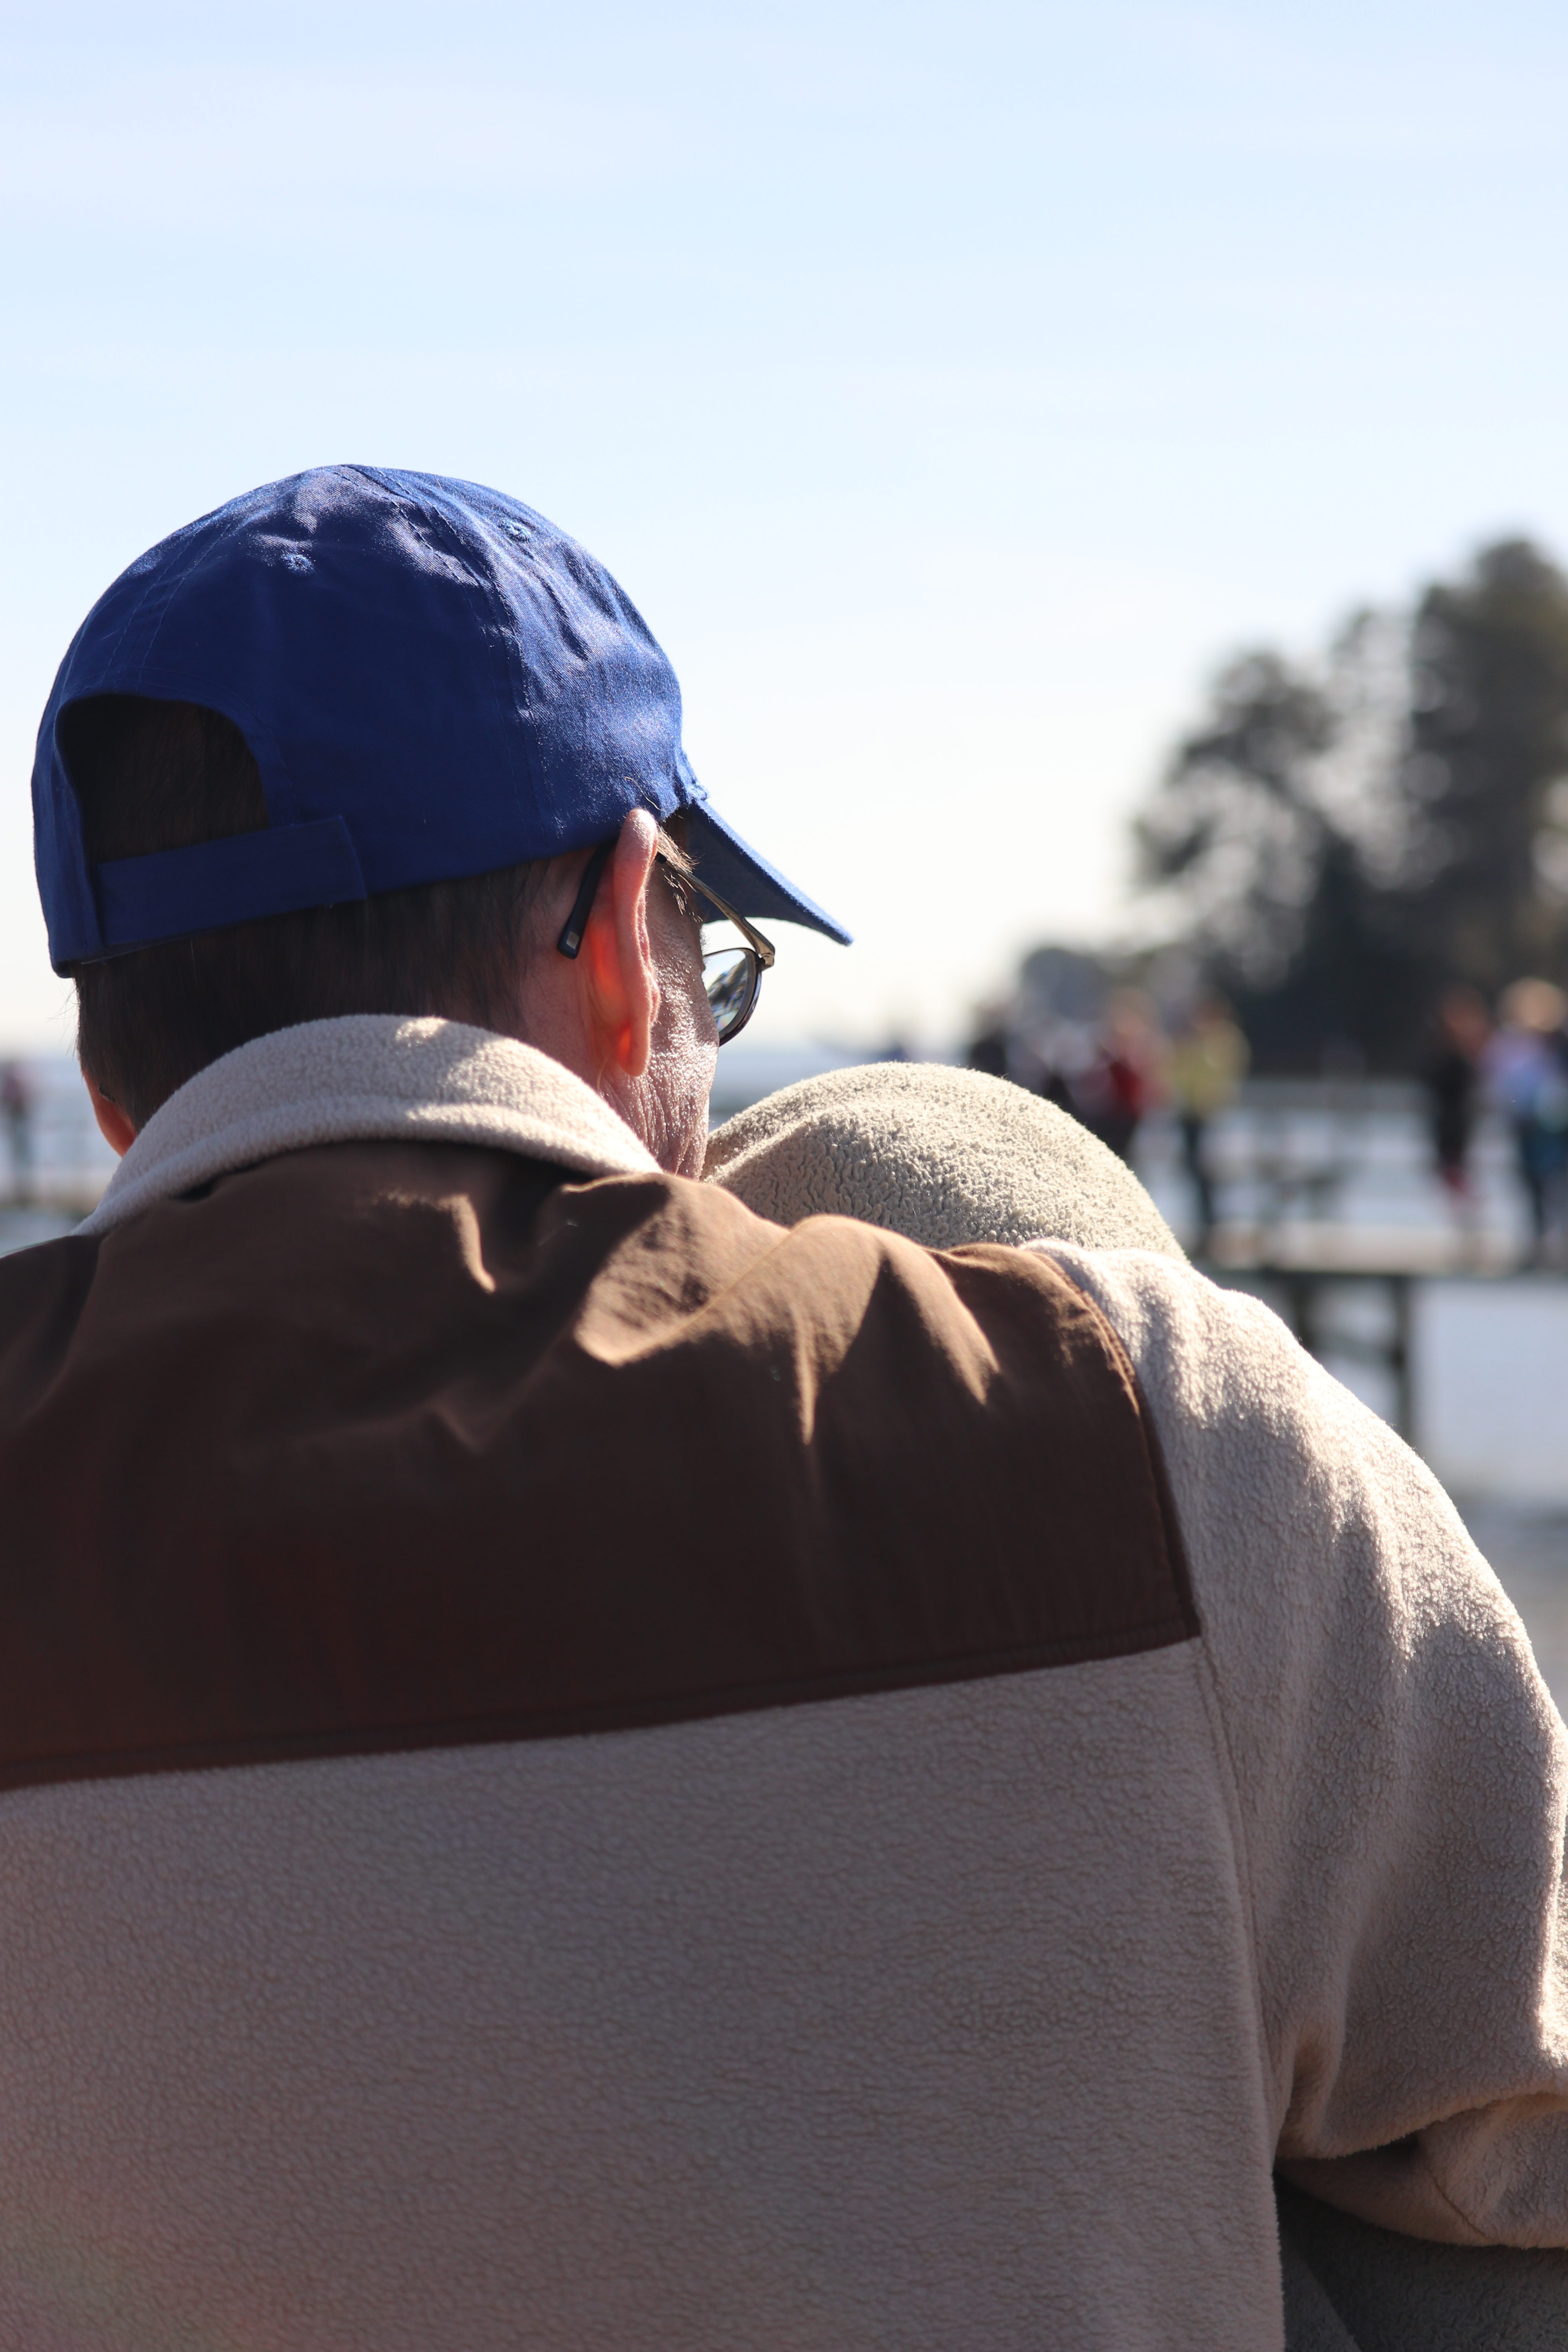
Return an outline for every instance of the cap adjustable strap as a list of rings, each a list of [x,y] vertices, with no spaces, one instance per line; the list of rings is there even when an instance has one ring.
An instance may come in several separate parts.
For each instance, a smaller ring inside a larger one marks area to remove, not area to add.
[[[93,870],[103,947],[111,953],[273,915],[367,897],[364,881],[349,828],[339,816],[293,825],[275,826],[163,852],[99,863]]]

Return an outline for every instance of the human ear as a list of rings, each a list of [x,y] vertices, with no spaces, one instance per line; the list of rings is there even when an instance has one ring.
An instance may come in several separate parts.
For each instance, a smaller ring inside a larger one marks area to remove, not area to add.
[[[598,1055],[627,1076],[641,1077],[649,1065],[652,1031],[659,1011],[659,992],[647,923],[647,898],[658,845],[658,829],[652,816],[639,809],[627,814],[595,899],[580,954],[588,996],[587,1011]]]
[[[111,1097],[103,1093],[89,1072],[83,1068],[82,1075],[100,1131],[118,1157],[123,1157],[136,1138],[137,1129],[121,1106]]]

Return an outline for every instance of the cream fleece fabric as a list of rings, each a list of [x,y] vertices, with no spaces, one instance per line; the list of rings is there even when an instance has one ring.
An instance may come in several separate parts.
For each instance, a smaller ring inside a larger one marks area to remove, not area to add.
[[[1276,2352],[1284,2338],[1270,2164],[1279,2151],[1320,2196],[1429,2237],[1568,2245],[1568,2021],[1563,1982],[1564,1738],[1513,1613],[1419,1463],[1300,1351],[1274,1318],[1162,1252],[1051,1245],[1060,1264],[1104,1308],[1133,1358],[1166,1454],[1204,1623],[1202,1639],[1127,1658],[612,1735],[34,1789],[0,1799],[0,2343],[132,2352],[243,2344],[249,2352],[482,2352],[512,2342],[563,2352],[894,2351]],[[407,1082],[407,1024],[265,1042],[198,1078],[138,1140],[137,1201],[335,1133],[438,1134],[590,1169],[618,1142],[585,1089],[475,1033],[435,1034],[428,1095]]]
[[[1568,1913],[1560,1897],[1568,1748],[1515,1613],[1424,1464],[1298,1346],[1270,1310],[1193,1272],[1152,1207],[1127,1214],[1131,1172],[1061,1133],[1070,1123],[1005,1082],[915,1066],[879,1066],[805,1082],[717,1131],[708,1162],[712,1178],[784,1223],[825,1206],[930,1240],[1010,1239],[1076,1223],[1099,1234],[1152,1220],[1164,1252],[1051,1247],[1058,1263],[1097,1301],[1129,1349],[1162,1440],[1192,1564],[1256,1947],[1272,2128],[1305,2186],[1371,2219],[1437,2239],[1568,2245]],[[1367,2154],[1398,2139],[1426,2126],[1418,2150]]]
[[[374,1139],[484,1144],[549,1162],[583,1176],[650,1172],[656,1164],[639,1140],[602,1098],[560,1064],[529,1045],[445,1019],[365,1015],[300,1024],[256,1040],[217,1061],[169,1099],[139,1134],[81,1231],[101,1234],[159,1199],[176,1196],[223,1172],[309,1145]]]
[[[1068,1113],[995,1076],[941,1066],[881,1064],[839,1071],[784,1089],[731,1119],[710,1136],[704,1172],[760,1215],[790,1225],[813,1213],[847,1214],[939,1249],[978,1239],[1020,1244],[1046,1234],[1090,1247],[1136,1246],[1181,1256],[1180,1246],[1143,1188],[1121,1161]]]
[[[1560,2098],[1565,2027],[1560,1855],[1563,1737],[1523,1652],[1521,1628],[1439,1490],[1405,1448],[1304,1357],[1268,1311],[1194,1279],[1058,1253],[1128,1339],[1161,1430],[1184,1527],[1205,1532],[1194,1562],[1249,1879],[1282,2154],[1384,2139],[1457,2099],[1439,2079],[1460,2052],[1470,2074],[1460,2112],[1404,2152],[1298,2159],[1295,2173],[1321,2197],[1429,2237],[1568,2244],[1568,2142],[1560,2108],[1534,2117],[1511,2104],[1548,2086]],[[1142,1242],[1153,1206],[1123,1169],[1111,1185],[1060,1115],[970,1074],[879,1066],[806,1082],[718,1130],[708,1171],[781,1223],[827,1209],[944,1244],[1052,1234],[1105,1250]],[[1298,2352],[1334,2352],[1360,2342],[1459,2352],[1483,2304],[1499,2346],[1568,2343],[1568,2257],[1505,2251],[1465,2257],[1372,2229],[1285,2194],[1287,2307]],[[1276,1715],[1282,1691],[1291,1698],[1289,1738]],[[1249,1418],[1266,1443],[1234,1444]]]
[[[1390,1429],[1316,1365],[1261,1304],[1142,1253],[1089,1254],[1058,1246],[1051,1253],[1108,1315],[1128,1347],[1159,1432],[1190,1556],[1251,1924],[1270,2115],[1281,2158],[1315,2194],[1398,2230],[1458,2242],[1568,2245],[1568,1910],[1562,1887],[1568,1739],[1537,1672],[1521,1624],[1436,1481]]]

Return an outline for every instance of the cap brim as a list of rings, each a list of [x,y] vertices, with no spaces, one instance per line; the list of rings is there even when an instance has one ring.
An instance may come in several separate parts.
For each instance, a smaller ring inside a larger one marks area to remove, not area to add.
[[[841,944],[850,944],[852,935],[751,848],[703,800],[686,803],[687,848],[694,862],[699,878],[707,883],[741,915],[752,919],[790,921],[814,929]]]

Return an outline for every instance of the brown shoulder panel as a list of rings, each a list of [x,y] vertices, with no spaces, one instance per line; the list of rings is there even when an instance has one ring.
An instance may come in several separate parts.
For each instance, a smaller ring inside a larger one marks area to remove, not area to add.
[[[867,1225],[820,1218],[785,1233],[719,1192],[666,1177],[575,1183],[500,1152],[387,1143],[293,1153],[140,1216],[98,1243],[76,1239],[0,1263],[0,1784],[621,1727],[1111,1656],[1188,1639],[1197,1628],[1148,1422],[1121,1346],[1099,1312],[1044,1255],[981,1246],[937,1256]]]

